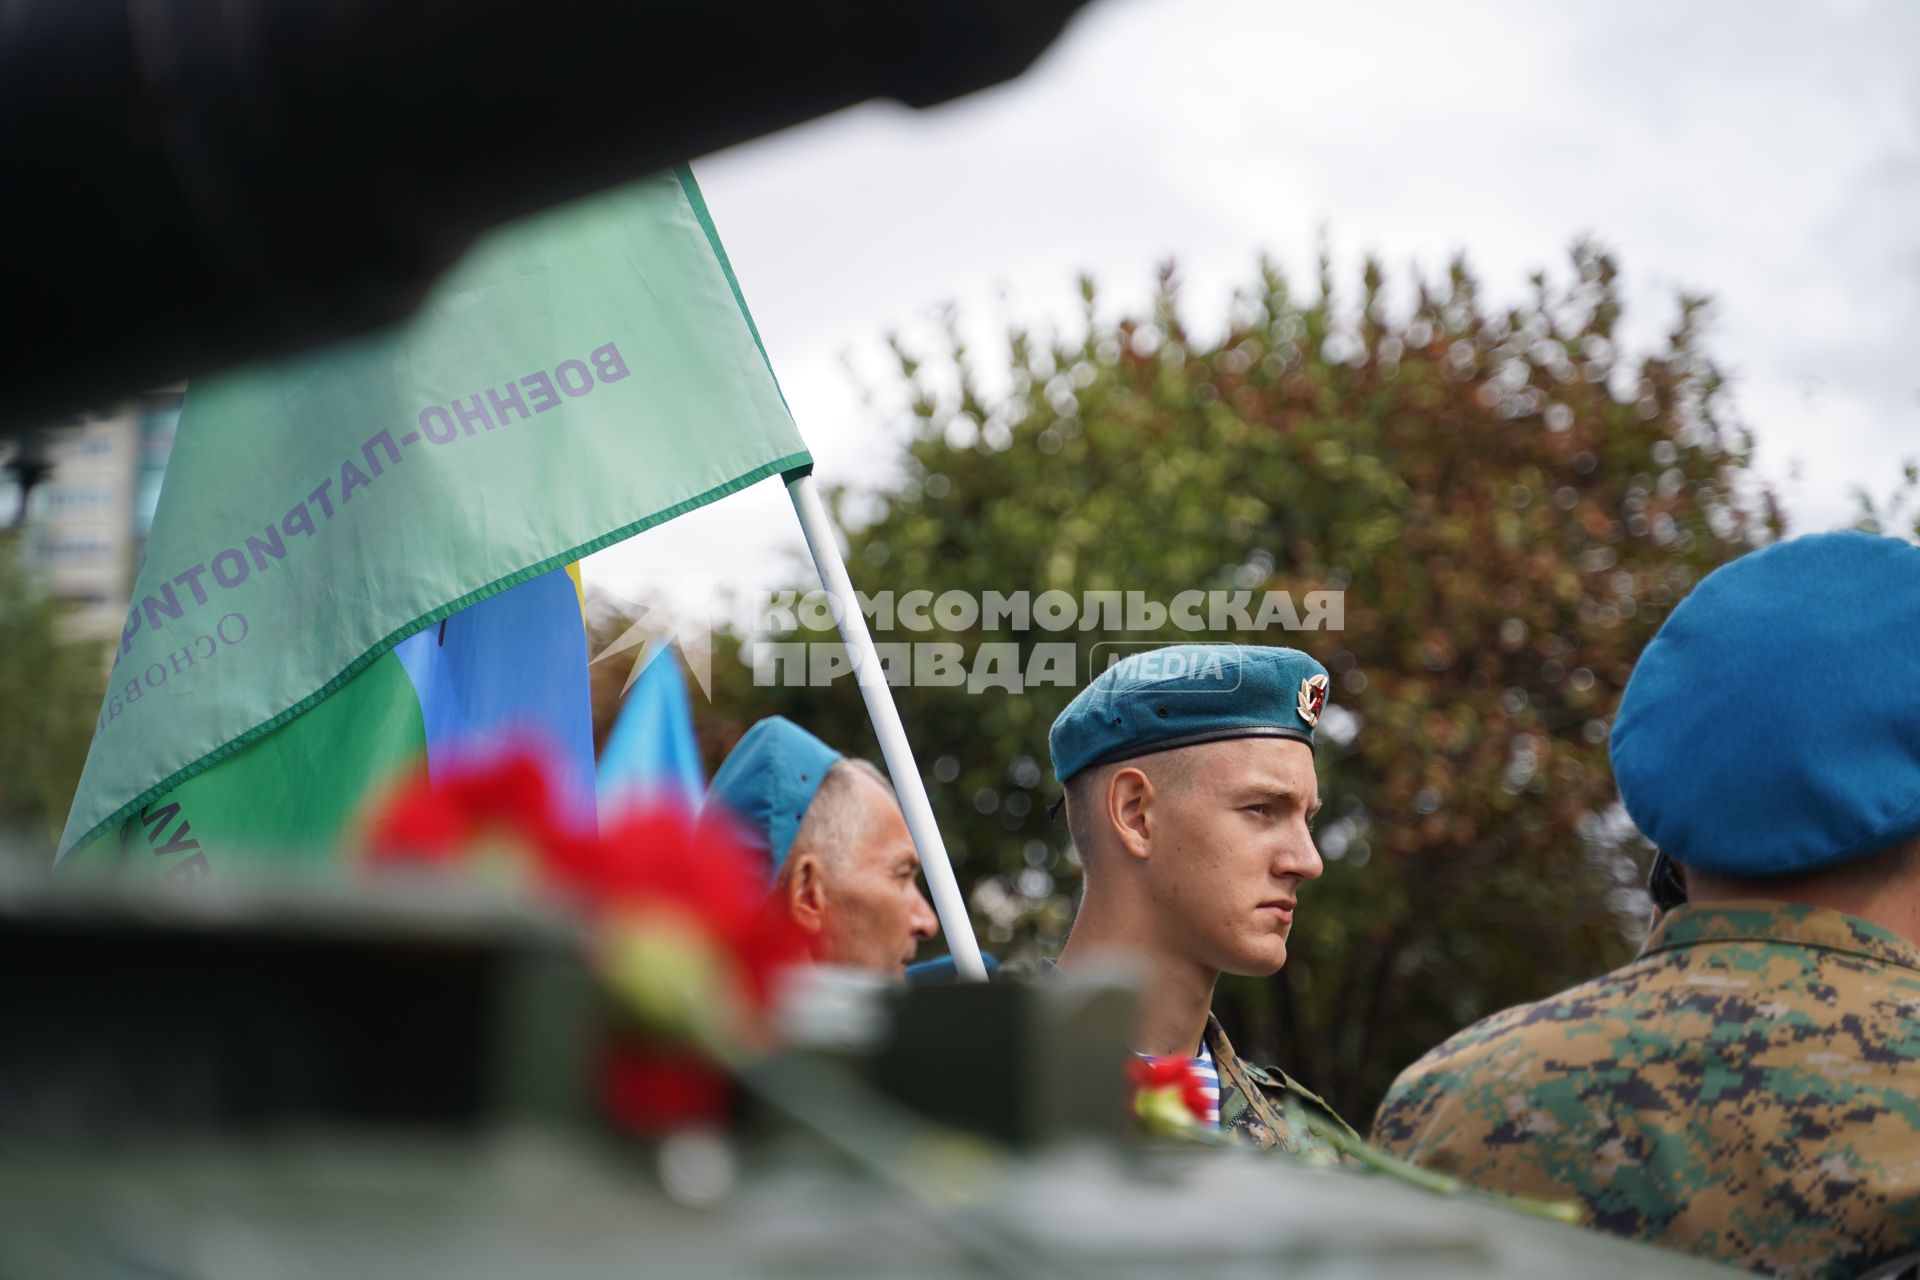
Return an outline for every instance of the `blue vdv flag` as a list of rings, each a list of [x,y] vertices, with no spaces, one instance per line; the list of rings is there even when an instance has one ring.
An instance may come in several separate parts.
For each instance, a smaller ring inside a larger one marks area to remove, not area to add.
[[[658,647],[628,692],[599,760],[597,782],[598,810],[605,817],[614,817],[622,808],[638,803],[678,803],[691,813],[699,809],[706,786],[684,676],[670,644]]]

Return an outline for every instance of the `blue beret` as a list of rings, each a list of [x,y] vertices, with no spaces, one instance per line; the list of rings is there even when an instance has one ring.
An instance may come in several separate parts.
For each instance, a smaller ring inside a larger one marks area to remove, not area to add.
[[[1137,652],[1110,666],[1077,695],[1053,724],[1048,740],[1056,776],[1062,784],[1088,767],[1208,742],[1247,737],[1280,737],[1313,745],[1313,731],[1327,700],[1328,678],[1325,668],[1303,652],[1279,647],[1185,644]]]
[[[1690,867],[1734,877],[1764,877],[1819,869],[1880,850],[1920,834],[1920,548],[1886,537],[1844,531],[1796,538],[1747,555],[1709,574],[1674,610],[1639,659],[1623,697],[1612,735],[1611,762],[1624,804],[1639,829],[1663,851]]]
[[[807,809],[830,768],[843,757],[812,734],[786,719],[775,715],[755,723],[739,741],[714,776],[706,796],[709,810],[716,802],[740,821],[745,833],[769,859],[771,871],[777,873],[787,857]]]

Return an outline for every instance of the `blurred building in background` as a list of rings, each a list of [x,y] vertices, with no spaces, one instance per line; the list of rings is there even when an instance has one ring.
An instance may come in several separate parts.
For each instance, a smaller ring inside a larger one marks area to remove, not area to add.
[[[0,527],[18,531],[23,561],[44,578],[51,593],[74,608],[67,621],[75,639],[104,639],[117,635],[124,621],[177,425],[185,387],[177,385],[142,395],[62,425],[30,433],[14,442],[12,452],[0,459]]]

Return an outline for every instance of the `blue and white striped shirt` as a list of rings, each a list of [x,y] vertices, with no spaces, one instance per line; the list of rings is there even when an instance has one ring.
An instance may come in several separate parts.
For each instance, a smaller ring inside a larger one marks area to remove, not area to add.
[[[1202,1095],[1207,1101],[1206,1123],[1216,1129],[1220,1127],[1220,1078],[1210,1050],[1203,1042],[1199,1055],[1190,1059],[1190,1067],[1200,1081]]]

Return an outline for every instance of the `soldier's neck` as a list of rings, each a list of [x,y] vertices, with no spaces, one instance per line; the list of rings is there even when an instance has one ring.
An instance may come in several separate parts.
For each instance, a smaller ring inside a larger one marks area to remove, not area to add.
[[[1080,910],[1058,962],[1066,972],[1085,971],[1117,960],[1137,969],[1143,986],[1132,1049],[1155,1056],[1185,1057],[1194,1055],[1202,1042],[1218,972],[1191,961],[1157,939],[1148,921],[1128,921],[1124,912],[1106,909],[1090,896]]]
[[[1685,872],[1689,901],[1702,906],[1723,902],[1764,900],[1781,901],[1837,911],[1877,925],[1920,947],[1920,840],[1902,849],[1818,873],[1759,881],[1721,877],[1689,867]]]

